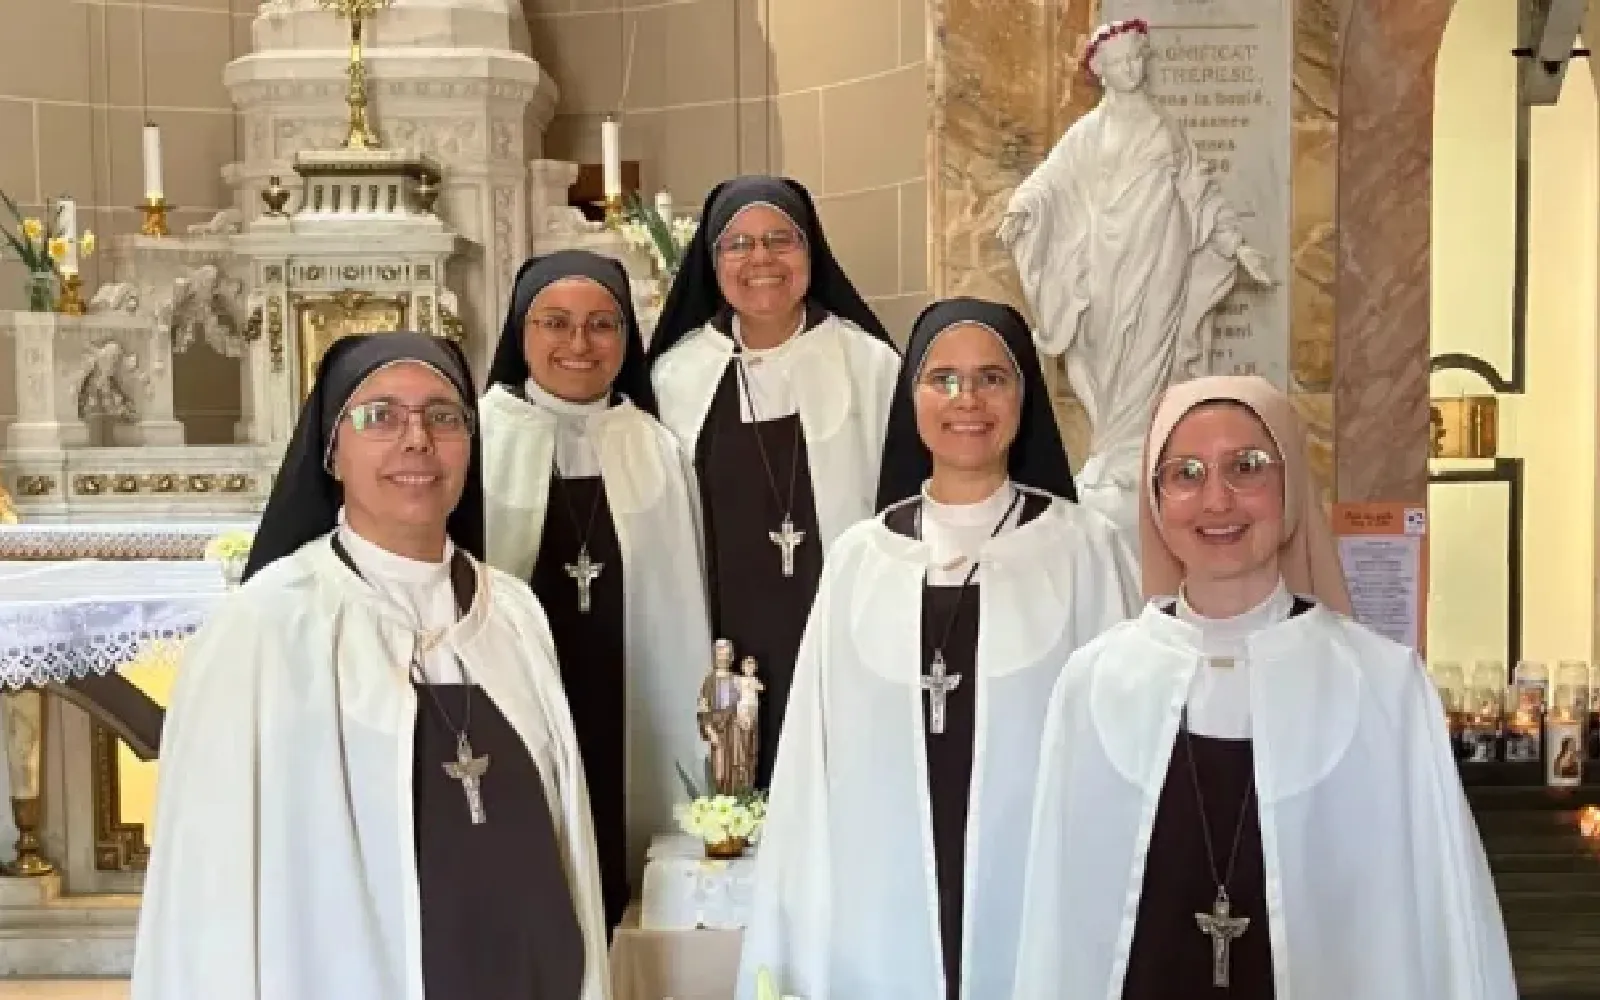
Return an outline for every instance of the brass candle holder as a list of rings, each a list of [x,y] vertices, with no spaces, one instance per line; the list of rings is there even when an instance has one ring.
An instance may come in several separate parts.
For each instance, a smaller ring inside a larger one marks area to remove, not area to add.
[[[614,231],[619,230],[624,220],[623,201],[621,194],[607,194],[603,200],[605,224],[606,228]]]
[[[42,797],[27,798],[12,798],[13,815],[19,830],[19,836],[16,844],[17,858],[7,868],[8,873],[16,876],[35,877],[53,874],[56,868],[41,852],[41,840],[38,832],[42,818]]]
[[[167,213],[171,208],[162,196],[148,196],[138,207],[143,216],[139,235],[150,237],[166,237],[170,235],[168,226]]]
[[[82,298],[82,278],[77,272],[64,272],[61,276],[61,287],[56,310],[59,314],[75,316],[86,315],[86,306]]]

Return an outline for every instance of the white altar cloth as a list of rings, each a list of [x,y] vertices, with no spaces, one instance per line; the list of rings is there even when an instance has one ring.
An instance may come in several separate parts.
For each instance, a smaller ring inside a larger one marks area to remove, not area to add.
[[[218,565],[202,560],[173,561],[151,560],[46,562],[0,561],[0,689],[65,682],[74,678],[111,673],[136,658],[148,642],[181,640],[196,630],[227,590]]]
[[[643,877],[639,924],[641,930],[742,930],[748,921],[753,898],[755,875],[754,848],[743,858],[725,861],[705,859],[703,843],[687,835],[659,835],[652,840]]]

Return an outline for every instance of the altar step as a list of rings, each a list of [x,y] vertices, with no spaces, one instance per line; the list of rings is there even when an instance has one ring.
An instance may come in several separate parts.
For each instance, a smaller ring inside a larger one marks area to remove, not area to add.
[[[140,897],[128,895],[61,896],[59,875],[38,878],[0,878],[0,979],[59,977],[125,977],[131,973]]]
[[[1557,789],[1521,786],[1468,786],[1468,794],[1492,870],[1511,945],[1522,1000],[1600,1000],[1600,842],[1583,838],[1578,827],[1581,809],[1600,804],[1600,788]]]

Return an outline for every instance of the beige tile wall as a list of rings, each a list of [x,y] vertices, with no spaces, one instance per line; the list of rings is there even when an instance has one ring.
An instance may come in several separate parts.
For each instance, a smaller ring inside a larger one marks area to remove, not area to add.
[[[924,0],[525,0],[534,56],[552,73],[562,94],[546,143],[547,156],[591,163],[599,160],[599,124],[607,112],[622,111],[624,158],[638,160],[646,190],[669,189],[680,206],[697,206],[715,182],[742,172],[786,173],[805,183],[817,199],[830,242],[852,278],[896,336],[903,339],[928,296],[925,162],[928,125]]]
[[[106,236],[137,231],[139,216],[133,207],[143,197],[141,127],[147,119],[163,126],[165,195],[179,210],[171,218],[174,231],[208,218],[229,202],[219,169],[236,155],[234,113],[221,81],[224,64],[249,50],[249,25],[258,3],[249,0],[0,0],[0,188],[37,214],[44,198],[68,194],[80,203],[80,224]],[[237,383],[231,363],[202,352],[182,358],[186,376],[178,400],[180,411],[222,433],[237,410]],[[15,261],[0,262],[0,309],[21,304],[24,277]],[[11,350],[0,346],[0,414],[15,412]],[[99,282],[99,262],[91,257],[83,269],[87,288]]]

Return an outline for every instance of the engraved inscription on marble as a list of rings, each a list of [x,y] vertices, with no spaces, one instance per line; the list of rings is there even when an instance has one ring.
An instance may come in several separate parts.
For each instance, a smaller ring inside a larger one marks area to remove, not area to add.
[[[1183,128],[1238,215],[1245,239],[1273,263],[1277,280],[1271,286],[1239,281],[1216,312],[1211,371],[1218,374],[1258,374],[1287,389],[1291,287],[1286,271],[1290,258],[1291,190],[1291,116],[1292,5],[1245,0],[1103,0],[1103,18],[1146,18],[1154,57],[1150,89],[1162,106]]]

